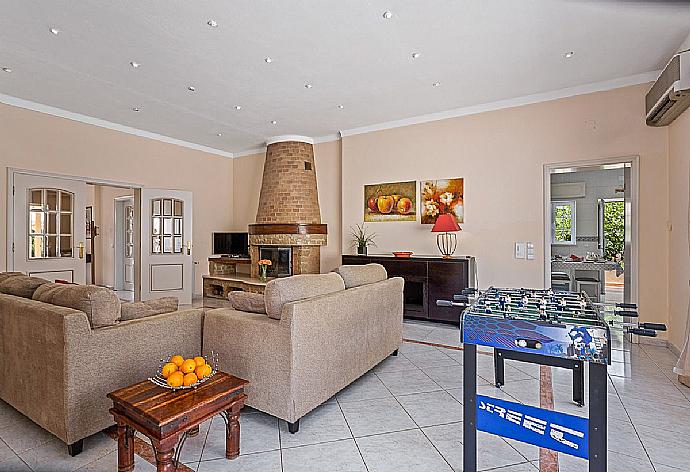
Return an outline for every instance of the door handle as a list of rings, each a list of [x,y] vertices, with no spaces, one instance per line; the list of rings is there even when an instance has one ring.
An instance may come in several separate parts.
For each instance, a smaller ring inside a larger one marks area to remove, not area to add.
[[[191,255],[191,251],[192,245],[191,241],[187,241],[187,254],[188,256]]]
[[[79,258],[82,259],[84,258],[84,249],[85,247],[84,242],[79,242],[78,246],[79,250]]]

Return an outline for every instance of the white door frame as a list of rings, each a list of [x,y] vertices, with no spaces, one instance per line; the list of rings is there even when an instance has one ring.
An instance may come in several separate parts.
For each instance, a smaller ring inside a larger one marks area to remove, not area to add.
[[[594,167],[611,164],[631,163],[631,190],[632,214],[631,256],[633,271],[631,275],[630,303],[638,303],[639,287],[639,177],[639,155],[628,156],[604,158],[590,160],[547,164],[543,165],[543,192],[544,196],[543,203],[544,214],[543,218],[544,224],[544,287],[551,287],[551,198],[550,177],[555,169],[571,168],[575,171],[590,167]]]
[[[19,168],[7,167],[6,173],[7,175],[6,216],[6,270],[10,271],[14,270],[14,255],[12,251],[12,245],[14,241],[14,212],[11,206],[14,196],[15,174],[23,174],[40,177],[47,177],[79,181],[94,185],[103,185],[115,187],[130,188],[134,190],[135,196],[139,193],[143,185],[104,179],[53,173]],[[138,297],[139,291],[138,275],[135,271],[135,297]],[[135,237],[139,238],[139,224],[135,224]],[[135,209],[135,217],[139,217]],[[136,253],[135,257],[140,257]]]
[[[122,209],[124,212],[124,206],[127,202],[131,202],[132,207],[134,208],[135,200],[134,195],[129,196],[115,197],[113,203],[115,207],[113,212],[115,237],[114,242],[113,254],[114,268],[114,278],[116,290],[124,290],[124,288],[118,288],[118,272],[120,272],[120,280],[124,283],[124,253],[122,250],[125,243],[124,237],[121,233],[118,237],[118,232],[122,233],[124,229],[124,221],[126,218],[124,214],[122,216],[121,221],[118,222],[118,214],[119,210],[118,205],[122,205]],[[118,223],[121,225],[118,227]]]

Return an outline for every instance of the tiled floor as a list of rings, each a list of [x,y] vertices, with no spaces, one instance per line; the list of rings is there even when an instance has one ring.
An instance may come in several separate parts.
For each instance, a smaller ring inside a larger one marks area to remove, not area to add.
[[[360,472],[445,472],[462,470],[462,351],[405,342],[398,357],[390,357],[329,401],[302,419],[300,433],[289,435],[285,423],[258,411],[244,411],[241,418],[241,456],[232,462],[224,459],[224,422],[219,418],[204,424],[199,435],[187,441],[181,458],[189,467],[200,472],[226,471],[231,472]],[[669,349],[644,345],[624,345],[618,338],[609,383],[609,472],[676,472],[689,469],[690,457],[687,439],[690,432],[690,390],[677,382],[672,372],[675,357]],[[103,433],[87,439],[82,455],[70,459],[63,444],[4,404],[0,404],[0,471],[116,471],[116,443]],[[490,385],[493,374],[491,356],[479,355],[479,392],[537,406],[539,396],[538,367],[509,361],[506,370],[507,385],[499,391]],[[538,449],[530,446],[481,433],[479,437],[479,468],[501,472],[533,472],[537,470]],[[405,322],[405,337],[432,343],[458,345],[458,328],[421,323]],[[553,369],[555,409],[586,416],[588,407],[580,408],[571,402],[571,374],[565,370]],[[560,470],[567,472],[588,470],[584,461],[560,455]],[[153,466],[138,458],[136,471],[156,470]]]

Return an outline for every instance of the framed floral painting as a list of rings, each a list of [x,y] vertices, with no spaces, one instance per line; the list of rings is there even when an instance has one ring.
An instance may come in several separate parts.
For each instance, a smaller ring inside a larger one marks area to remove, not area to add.
[[[420,181],[420,193],[421,203],[420,207],[421,219],[421,224],[434,224],[439,214],[450,213],[454,215],[458,223],[464,223],[464,178],[455,178],[453,179]]]

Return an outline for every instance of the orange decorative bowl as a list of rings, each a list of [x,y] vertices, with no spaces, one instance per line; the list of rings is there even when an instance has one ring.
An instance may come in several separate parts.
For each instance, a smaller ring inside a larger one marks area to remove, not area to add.
[[[414,252],[408,251],[395,251],[397,252],[393,252],[393,255],[398,258],[410,258],[413,253]]]

